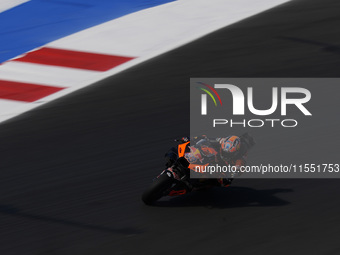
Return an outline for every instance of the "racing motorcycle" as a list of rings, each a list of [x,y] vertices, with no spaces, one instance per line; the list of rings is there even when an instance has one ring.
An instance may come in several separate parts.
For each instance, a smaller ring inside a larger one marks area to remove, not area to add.
[[[167,196],[176,196],[183,195],[193,190],[198,190],[208,188],[213,186],[217,186],[218,182],[216,179],[190,179],[190,171],[196,171],[195,168],[196,165],[190,164],[184,156],[186,152],[190,152],[189,146],[190,142],[186,142],[178,145],[176,152],[174,148],[169,152],[175,154],[177,159],[173,161],[171,166],[161,172],[161,174],[156,178],[154,180],[150,187],[142,193],[142,199],[145,204],[150,205],[152,204],[162,197]],[[174,140],[178,142],[182,142],[182,140]]]
[[[174,140],[181,143],[177,145],[177,151],[174,147],[170,150],[170,154],[172,154],[174,159],[168,167],[168,168],[162,171],[153,181],[150,187],[143,192],[142,197],[142,201],[147,205],[151,205],[161,198],[165,196],[177,196],[186,194],[191,191],[209,188],[215,186],[220,186],[223,181],[222,179],[190,179],[190,171],[195,171],[197,165],[189,164],[188,160],[184,157],[186,153],[190,152],[190,141]],[[252,137],[251,137],[246,133],[240,136],[248,142],[251,148],[255,143]]]

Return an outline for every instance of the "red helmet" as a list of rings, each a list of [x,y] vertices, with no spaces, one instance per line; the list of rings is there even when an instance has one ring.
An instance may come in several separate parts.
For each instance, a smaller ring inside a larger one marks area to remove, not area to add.
[[[237,136],[227,136],[229,137],[219,139],[219,143],[221,144],[221,156],[223,160],[229,160],[235,156],[238,152],[240,149],[241,143],[241,139]]]

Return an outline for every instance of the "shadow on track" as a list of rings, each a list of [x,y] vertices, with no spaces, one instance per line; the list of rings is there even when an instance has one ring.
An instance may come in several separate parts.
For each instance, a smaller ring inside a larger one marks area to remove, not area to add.
[[[31,220],[44,221],[42,222],[50,223],[61,224],[73,227],[80,228],[87,230],[91,230],[111,233],[112,234],[118,234],[127,235],[138,234],[141,232],[137,230],[130,228],[116,229],[108,227],[93,225],[91,224],[78,222],[65,219],[61,219],[40,215],[29,213],[24,212],[12,206],[8,205],[0,205],[0,214],[4,214],[15,217],[19,217]]]
[[[284,206],[290,204],[288,201],[282,199],[275,196],[278,193],[282,193],[293,192],[293,189],[273,189],[257,190],[250,188],[242,187],[236,187],[222,188],[214,188],[206,190],[193,192],[186,195],[172,198],[166,201],[158,201],[155,206],[168,207],[186,207],[199,206],[215,208],[226,208],[249,207],[281,206]]]

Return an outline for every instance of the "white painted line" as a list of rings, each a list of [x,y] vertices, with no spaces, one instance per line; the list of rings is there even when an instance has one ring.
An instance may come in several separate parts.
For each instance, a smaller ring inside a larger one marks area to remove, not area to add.
[[[99,74],[94,71],[83,70],[72,68],[67,68],[55,66],[44,65],[28,63],[21,62],[9,61],[0,66],[0,80],[5,80],[12,81],[23,82],[41,85],[46,85],[62,87],[69,87],[76,86],[80,83],[85,83],[94,76]]]
[[[234,23],[286,2],[290,0],[183,0],[170,3],[131,14],[105,23],[74,34],[51,43],[46,46],[58,48],[126,56],[144,56],[158,52],[165,52],[199,38],[207,34]]]

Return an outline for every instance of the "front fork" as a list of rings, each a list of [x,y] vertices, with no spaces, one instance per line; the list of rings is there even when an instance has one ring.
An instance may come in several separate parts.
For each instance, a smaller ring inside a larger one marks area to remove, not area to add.
[[[186,180],[186,176],[183,176],[181,177],[170,167],[161,172],[161,173],[157,178],[162,175],[165,174],[169,177],[174,179],[174,183],[165,195],[170,196],[176,196],[183,195],[189,192],[193,189],[192,185]]]

